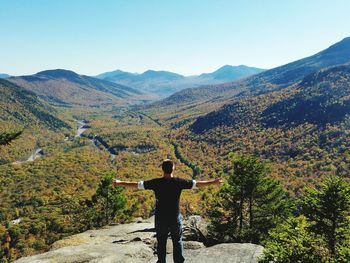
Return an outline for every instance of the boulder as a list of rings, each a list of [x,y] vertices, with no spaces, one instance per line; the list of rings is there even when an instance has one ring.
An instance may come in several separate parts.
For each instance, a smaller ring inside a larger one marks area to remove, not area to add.
[[[248,263],[255,263],[259,261],[257,260],[262,254],[264,248],[262,246],[248,243],[226,243],[224,244],[220,244],[209,247],[199,249],[195,250],[185,250],[186,263]]]
[[[186,240],[197,241],[202,242],[206,244],[208,241],[209,235],[207,230],[208,224],[201,216],[195,215],[196,216],[191,216],[183,222],[183,239]]]
[[[81,262],[124,263],[152,263],[157,261],[157,257],[155,249],[156,243],[155,233],[153,219],[139,220],[136,222],[128,224],[110,225],[97,230],[91,230],[75,235],[66,238],[56,242],[52,246],[51,250],[45,253],[19,259],[14,262],[21,263],[44,263],[55,262],[66,263]],[[193,263],[209,263],[213,262],[218,263],[222,262],[225,263],[237,262],[244,263],[253,263],[257,262],[257,257],[262,256],[263,247],[258,245],[232,243],[218,244],[207,248],[201,240],[205,239],[206,233],[205,221],[201,218],[196,216],[184,221],[184,230],[188,231],[184,235],[184,254],[186,262]],[[170,238],[168,241],[168,262],[172,262],[172,243]]]

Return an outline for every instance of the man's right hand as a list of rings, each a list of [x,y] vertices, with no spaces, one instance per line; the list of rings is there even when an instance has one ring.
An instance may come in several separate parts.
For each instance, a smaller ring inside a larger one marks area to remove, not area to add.
[[[123,181],[117,179],[113,179],[113,186],[119,186],[117,185]]]
[[[214,183],[219,185],[223,183],[223,180],[220,178],[216,178],[215,180],[214,178]]]
[[[223,183],[223,180],[221,178],[217,178],[215,179],[214,179],[206,181],[198,181],[196,182],[196,186],[199,188],[208,186],[213,185],[219,185]]]

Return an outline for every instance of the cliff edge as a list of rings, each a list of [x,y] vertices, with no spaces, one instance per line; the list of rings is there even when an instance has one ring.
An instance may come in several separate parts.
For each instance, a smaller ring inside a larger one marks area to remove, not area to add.
[[[65,239],[55,242],[49,252],[33,256],[21,258],[14,262],[21,263],[51,263],[55,262],[66,263],[80,262],[125,263],[148,263],[157,261],[157,256],[155,252],[156,240],[155,235],[153,218],[145,220],[140,220],[136,222],[128,224],[111,225],[97,230],[91,230],[65,238]],[[263,247],[259,245],[246,243],[242,244],[238,243],[229,243],[219,244],[209,247],[205,247],[206,223],[200,216],[193,216],[184,221],[184,255],[187,263],[209,263],[213,262],[218,263],[253,263],[257,262],[257,258],[262,255]],[[173,262],[172,257],[172,243],[170,237],[167,246],[167,256],[168,262]]]

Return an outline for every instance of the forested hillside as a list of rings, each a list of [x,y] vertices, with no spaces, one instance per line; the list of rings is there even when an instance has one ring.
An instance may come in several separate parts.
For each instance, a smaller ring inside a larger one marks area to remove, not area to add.
[[[57,117],[57,111],[52,107],[38,98],[36,94],[20,87],[8,81],[0,79],[0,133],[13,132],[22,132],[21,136],[9,145],[0,146],[0,164],[26,159],[33,151],[41,145],[47,145],[51,143],[50,140],[54,141],[64,138],[64,133],[70,129],[70,125],[63,121]]]
[[[49,102],[57,105],[66,106],[102,106],[111,105],[124,106],[131,103],[146,101],[152,97],[136,89],[107,81],[94,78],[78,74],[71,71],[58,69],[56,70],[49,70],[40,72],[34,75],[15,77],[8,78],[8,80],[36,93],[40,97]]]
[[[306,181],[313,184],[321,180],[327,174],[334,174],[345,175],[350,167],[350,155],[348,151],[350,144],[350,139],[348,131],[350,110],[349,106],[350,78],[350,65],[344,65],[322,70],[307,76],[299,83],[278,91],[237,100],[203,116],[196,119],[193,123],[187,124],[173,131],[175,137],[191,159],[196,161],[200,169],[206,170],[208,163],[217,162],[223,167],[227,164],[224,157],[230,152],[239,152],[256,155],[273,162],[275,175],[293,192],[297,194]],[[207,172],[213,169],[209,167]]]
[[[61,120],[55,116],[55,110],[47,104],[41,102],[35,94],[6,80],[0,80],[0,87],[1,91],[0,95],[1,113],[0,117],[2,122],[11,123],[16,123],[20,125],[27,125],[42,124],[49,128],[57,129],[62,128],[68,128],[69,126]]]
[[[323,126],[340,122],[350,113],[349,100],[348,96],[350,92],[350,65],[342,65],[319,71],[306,76],[300,83],[276,92],[251,97],[239,100],[231,104],[226,105],[220,109],[197,119],[191,126],[192,131],[199,133],[221,126],[234,126],[248,122],[256,121],[265,127],[287,127],[297,126],[306,123],[314,124],[318,126]]]
[[[295,126],[305,123],[311,123],[320,126],[325,126],[328,124],[335,124],[344,120],[346,116],[350,114],[350,101],[349,97],[350,91],[350,64],[342,66],[339,66],[323,70],[305,77],[301,83],[297,85],[295,94],[268,107],[262,114],[264,125],[268,127]]]

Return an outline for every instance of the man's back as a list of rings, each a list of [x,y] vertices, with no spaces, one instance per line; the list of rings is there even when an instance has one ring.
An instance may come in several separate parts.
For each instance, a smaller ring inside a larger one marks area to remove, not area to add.
[[[160,217],[175,218],[179,215],[180,211],[179,210],[179,201],[182,189],[192,189],[195,185],[195,181],[191,180],[186,180],[179,178],[174,177],[168,178],[163,177],[161,178],[154,179],[144,182],[144,188],[147,189],[154,190],[156,198],[156,210],[155,215]]]

